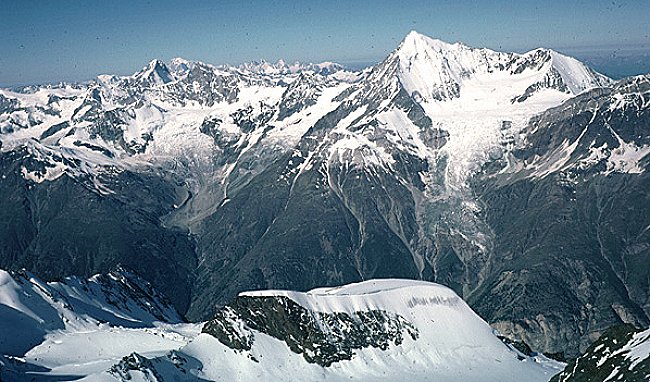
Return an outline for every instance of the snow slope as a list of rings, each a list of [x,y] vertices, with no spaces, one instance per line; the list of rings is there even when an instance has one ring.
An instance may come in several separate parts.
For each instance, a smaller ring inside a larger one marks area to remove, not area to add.
[[[126,380],[145,381],[181,380],[297,381],[394,380],[407,376],[413,380],[482,381],[546,381],[563,366],[542,357],[526,357],[501,342],[489,326],[479,317],[450,289],[433,283],[404,280],[375,280],[333,288],[320,288],[305,293],[286,291],[259,291],[242,293],[239,298],[258,300],[287,298],[317,320],[329,315],[329,320],[316,322],[334,343],[335,329],[342,314],[357,318],[368,312],[376,312],[373,318],[387,317],[397,320],[404,336],[395,331],[382,332],[395,322],[384,321],[365,335],[388,335],[386,345],[356,348],[349,360],[341,359],[326,367],[310,362],[275,334],[249,328],[240,316],[228,319],[240,325],[229,334],[249,333],[253,341],[250,350],[234,350],[207,332],[199,333],[202,324],[182,324],[172,309],[146,311],[146,307],[164,304],[157,298],[145,299],[124,280],[126,272],[94,277],[87,281],[71,278],[59,283],[44,283],[28,274],[14,275],[1,271],[0,276],[0,312],[3,324],[0,333],[0,376],[7,381],[37,380],[44,379],[102,381]],[[279,327],[291,328],[296,322],[283,322],[269,311],[256,310],[256,315]],[[129,296],[119,301],[116,296]]]
[[[26,272],[11,273],[0,270],[0,367],[0,380],[28,380],[45,378],[43,372],[54,375],[80,376],[86,370],[97,370],[98,365],[108,367],[125,354],[137,350],[147,354],[159,354],[187,343],[188,333],[195,336],[198,326],[191,324],[182,324],[183,320],[169,303],[146,282],[130,272],[121,269],[106,275],[97,275],[87,280],[71,277],[59,282],[46,283]]]
[[[252,329],[240,318],[231,317],[238,333],[248,332],[253,337],[251,350],[238,350],[230,348],[209,334],[203,333],[178,351],[142,362],[123,373],[105,373],[87,378],[87,380],[109,380],[113,377],[136,380],[171,380],[306,381],[338,381],[361,380],[392,381],[405,378],[415,381],[441,380],[450,381],[546,381],[562,367],[542,357],[534,358],[525,357],[503,344],[495,335],[489,325],[482,320],[450,289],[433,283],[403,280],[372,280],[366,282],[334,288],[323,288],[304,293],[287,291],[261,291],[242,293],[239,298],[265,299],[287,298],[296,303],[314,317],[324,314],[354,316],[363,312],[380,311],[389,316],[400,317],[418,333],[414,337],[406,335],[400,344],[392,343],[386,347],[368,347],[356,350],[350,360],[342,360],[325,367],[307,361],[303,356],[291,350],[284,341],[271,334]],[[334,339],[336,319],[319,321],[320,328],[328,336]],[[255,310],[254,314],[259,318],[285,306],[279,305],[271,310]]]

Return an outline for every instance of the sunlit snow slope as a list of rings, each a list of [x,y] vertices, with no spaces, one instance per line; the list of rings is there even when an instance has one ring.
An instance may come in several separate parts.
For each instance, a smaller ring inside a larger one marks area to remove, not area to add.
[[[88,280],[69,278],[57,283],[45,283],[26,273],[12,274],[0,270],[0,376],[3,381],[75,380],[100,381],[128,380],[159,381],[177,380],[190,381],[294,381],[393,380],[407,376],[415,380],[482,381],[546,381],[563,366],[542,357],[527,357],[502,343],[487,324],[481,319],[450,289],[433,283],[404,280],[375,280],[333,288],[322,288],[305,293],[285,291],[260,291],[243,293],[205,324],[183,324],[180,317],[148,284],[127,271],[121,270],[105,276],[98,275]]]
[[[283,291],[263,291],[243,293],[205,325],[202,333],[185,346],[164,356],[146,359],[136,354],[126,358],[109,372],[91,376],[87,380],[161,380],[316,381],[393,381],[405,378],[415,381],[548,381],[561,365],[542,358],[528,358],[503,344],[488,326],[451,289],[432,283],[393,279],[389,280],[374,280],[342,287],[317,289],[306,293]]]
[[[161,354],[186,344],[189,337],[196,335],[199,326],[192,324],[182,324],[183,320],[171,305],[146,282],[134,274],[123,269],[119,269],[106,275],[96,275],[86,281],[75,277],[65,279],[60,282],[46,283],[26,272],[9,273],[0,269],[0,381],[75,380],[87,374],[108,368],[126,354],[136,351],[149,355]]]

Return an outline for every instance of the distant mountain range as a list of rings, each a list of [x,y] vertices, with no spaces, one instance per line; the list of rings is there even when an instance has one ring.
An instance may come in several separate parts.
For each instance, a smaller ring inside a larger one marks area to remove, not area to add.
[[[86,83],[0,89],[0,267],[13,270],[26,269],[47,280],[107,272],[119,265],[145,277],[190,320],[209,320],[242,291],[281,288],[301,291],[380,278],[397,278],[432,281],[449,286],[502,335],[557,358],[579,356],[611,325],[650,326],[650,178],[650,75],[611,80],[574,59],[544,48],[519,55],[450,44],[412,32],[385,60],[373,67],[354,73],[337,64],[252,63],[239,66],[215,66],[176,58],[169,63],[155,60],[130,77],[104,75]]]

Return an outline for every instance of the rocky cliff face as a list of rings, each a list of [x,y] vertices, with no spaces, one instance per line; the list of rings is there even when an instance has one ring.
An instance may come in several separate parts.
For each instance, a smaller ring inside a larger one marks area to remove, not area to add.
[[[506,158],[489,163],[474,179],[473,189],[481,203],[483,216],[493,232],[496,254],[490,276],[479,291],[468,300],[502,332],[518,336],[535,348],[543,348],[553,353],[568,349],[572,357],[577,349],[583,350],[609,326],[624,322],[647,327],[650,312],[647,279],[650,268],[646,265],[649,253],[648,177],[645,171],[648,165],[650,116],[646,99],[650,95],[647,76],[623,81],[613,88],[587,92],[533,119],[528,128],[527,143]],[[521,306],[513,301],[526,300]]]
[[[285,343],[295,353],[302,354],[306,361],[327,367],[336,362],[353,359],[354,351],[371,347],[387,350],[391,345],[396,346],[403,344],[405,334],[415,341],[419,337],[418,330],[403,317],[397,314],[375,309],[350,313],[344,312],[312,312],[285,296],[255,297],[241,296],[217,313],[217,317],[205,324],[203,332],[214,336],[223,344],[232,349],[251,351],[254,340],[254,331],[269,335]]]

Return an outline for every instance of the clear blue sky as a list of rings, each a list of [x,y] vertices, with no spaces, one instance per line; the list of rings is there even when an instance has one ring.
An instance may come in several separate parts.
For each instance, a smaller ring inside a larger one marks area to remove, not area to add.
[[[619,66],[620,74],[632,74],[650,71],[650,0],[480,1],[447,0],[439,1],[367,1],[359,0],[293,1],[271,0],[264,1],[118,0],[0,0],[0,86],[90,79],[101,73],[130,74],[142,67],[153,58],[168,60],[177,56],[215,64],[228,63],[233,64],[260,59],[316,62],[330,60],[349,64],[376,63],[393,50],[407,33],[413,29],[430,36],[451,42],[462,41],[469,45],[505,50],[524,51],[541,46],[553,48],[592,62],[597,69],[610,65]]]

